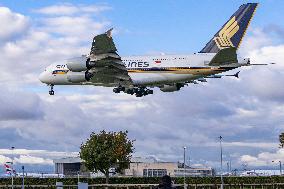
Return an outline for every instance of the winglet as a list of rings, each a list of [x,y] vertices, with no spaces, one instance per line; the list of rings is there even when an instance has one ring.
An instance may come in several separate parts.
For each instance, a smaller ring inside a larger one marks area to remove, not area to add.
[[[109,29],[107,32],[106,30],[106,34],[110,39],[112,36],[112,34],[113,28]]]
[[[116,53],[117,50],[114,43],[112,38],[111,33],[113,29],[112,27],[111,29],[110,29],[104,33],[96,36],[93,39],[90,55],[93,54],[97,54],[95,55],[101,54],[112,53]]]

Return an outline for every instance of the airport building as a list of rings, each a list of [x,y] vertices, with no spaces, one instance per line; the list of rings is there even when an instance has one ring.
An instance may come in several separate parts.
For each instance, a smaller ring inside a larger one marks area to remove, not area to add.
[[[169,175],[172,177],[178,177],[184,175],[184,171],[183,164],[176,162],[167,162],[157,161],[155,158],[151,157],[144,158],[140,157],[133,157],[128,169],[126,169],[122,175],[117,175],[117,176],[140,177],[161,177],[165,175]],[[70,158],[65,158],[57,160],[54,160],[55,166],[55,173],[64,175],[69,176],[76,175],[80,172],[80,175],[90,175],[90,174],[85,167],[83,161],[78,157],[68,157]],[[185,176],[214,176],[214,170],[209,167],[203,167],[195,168],[186,166],[185,171]],[[91,175],[95,177],[99,176],[103,176],[103,174],[100,173]]]
[[[67,176],[77,175],[78,173],[83,174],[89,174],[89,173],[82,162],[82,160],[78,157],[66,157],[68,158],[57,159],[53,161],[55,165],[55,174],[61,174]]]
[[[166,175],[166,174],[172,177],[177,177],[182,176],[184,175],[184,171],[185,169],[185,176],[189,177],[190,176],[212,176],[214,175],[214,171],[212,168],[208,167],[200,167],[196,168],[190,167],[188,166],[184,169],[183,164],[176,162],[167,162],[157,161],[155,158],[151,157],[147,158],[137,157],[133,157],[129,167],[130,168],[125,170],[125,176],[148,177],[160,177]]]

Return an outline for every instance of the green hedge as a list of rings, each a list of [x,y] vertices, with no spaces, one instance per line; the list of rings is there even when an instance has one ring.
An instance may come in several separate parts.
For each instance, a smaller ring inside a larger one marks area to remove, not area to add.
[[[224,183],[231,184],[250,184],[271,183],[284,183],[284,177],[276,176],[270,177],[224,177]],[[114,177],[110,179],[110,184],[158,184],[161,178],[153,177]],[[77,184],[77,178],[25,178],[25,185],[53,185],[57,182],[62,182],[66,185],[73,185]],[[191,184],[218,184],[221,182],[220,177],[190,177],[186,179],[186,183]],[[90,184],[100,184],[105,183],[105,178],[80,178],[80,182],[87,182]],[[11,178],[2,178],[0,181],[0,185],[6,185],[11,183]],[[183,177],[174,177],[173,179],[174,183],[179,184],[183,184]],[[14,183],[19,186],[22,182],[22,178],[15,178]]]

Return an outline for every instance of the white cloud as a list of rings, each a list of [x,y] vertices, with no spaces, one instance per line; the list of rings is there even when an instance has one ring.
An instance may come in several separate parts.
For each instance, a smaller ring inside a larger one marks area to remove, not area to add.
[[[61,152],[57,151],[39,150],[19,149],[13,149],[15,150],[7,149],[0,149],[0,164],[8,161],[12,161],[11,157],[15,163],[16,164],[21,164],[36,165],[34,164],[41,165],[49,165],[49,166],[53,165],[53,160],[68,157],[78,157],[79,152]]]
[[[21,83],[26,84],[30,83],[39,84],[38,77],[39,73],[48,65],[55,62],[62,61],[73,56],[80,56],[83,54],[88,54],[90,50],[92,38],[97,34],[103,32],[110,23],[105,19],[95,18],[91,15],[81,14],[64,16],[60,15],[51,17],[39,17],[38,19],[28,18],[29,17],[17,13],[11,12],[8,8],[2,7],[0,10],[0,15],[3,14],[0,25],[4,24],[0,33],[0,38],[6,38],[6,40],[0,43],[1,58],[0,63],[2,73],[0,77],[0,82],[18,85]],[[78,5],[78,13],[81,11],[90,11],[92,10],[85,10],[91,7],[95,12],[95,6],[85,7]],[[11,37],[22,34],[21,38],[17,38],[17,40],[12,40]],[[28,24],[30,19],[33,24]],[[69,5],[73,7],[77,7],[76,5]]]
[[[78,152],[64,152],[54,151],[42,150],[38,150],[20,149],[13,149],[15,150],[7,149],[0,149],[0,154],[5,155],[21,155],[36,156],[59,157],[64,157],[69,156],[67,157],[73,156],[71,157],[76,157],[78,156]]]
[[[222,145],[225,147],[247,147],[252,148],[269,149],[274,149],[278,147],[278,143],[264,142],[222,142]],[[219,144],[215,142],[216,143],[204,143],[205,146],[213,146],[218,147],[219,145]]]
[[[250,166],[255,166],[253,167],[262,166],[269,166],[278,165],[279,160],[280,161],[283,161],[284,157],[284,149],[280,149],[273,153],[271,152],[262,152],[257,155],[258,156],[246,155],[242,155],[239,160],[240,160],[241,163],[246,163]]]
[[[17,35],[21,35],[25,34],[26,30],[28,27],[29,23],[28,18],[21,14],[12,12],[9,8],[5,7],[0,7],[0,15],[1,19],[0,26],[1,30],[0,31],[0,37],[1,43],[4,41],[6,41]]]
[[[71,15],[79,13],[81,14],[90,13],[99,13],[111,9],[111,7],[107,5],[75,5],[77,6],[70,4],[62,4],[58,5],[54,5],[38,9],[39,10],[35,10],[35,12],[48,15]]]
[[[41,103],[40,99],[37,95],[33,94],[28,94],[21,91],[15,90],[16,89],[12,90],[6,88],[5,94],[3,93],[0,94],[0,104],[1,102],[0,111],[0,121],[17,120],[25,120],[42,119],[44,114],[42,110],[40,109],[41,105]],[[25,98],[25,101],[22,101],[23,98]],[[4,87],[1,84],[0,87]],[[33,111],[36,109],[37,107],[37,111]]]
[[[22,164],[34,164],[49,165],[53,165],[53,160],[51,159],[44,158],[38,157],[27,155],[20,155],[20,156],[15,158],[14,160],[17,165],[17,163]]]
[[[96,32],[100,31],[110,23],[104,21],[102,22],[98,22],[94,21],[91,17],[87,16],[75,16],[77,17],[71,16],[61,16],[59,17],[47,18],[43,20],[43,21],[46,26],[42,28],[47,32],[52,33],[58,33],[64,35],[68,35],[80,37],[81,41],[82,40],[82,36],[84,40],[86,35],[87,36],[91,43],[90,32],[92,35],[97,34]]]
[[[252,32],[252,35],[246,36],[244,41],[243,42],[239,51],[240,51],[240,54],[245,55],[246,55],[251,52],[266,46],[272,45],[273,42],[271,38],[264,32],[262,28],[253,28],[255,29],[250,29],[250,32]]]
[[[3,164],[7,162],[11,162],[12,161],[11,158],[1,155],[0,156],[0,164]]]

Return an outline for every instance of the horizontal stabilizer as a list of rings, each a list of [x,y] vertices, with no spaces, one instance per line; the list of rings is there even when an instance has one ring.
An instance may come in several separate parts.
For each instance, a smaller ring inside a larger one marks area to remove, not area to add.
[[[240,71],[237,72],[237,73],[230,75],[223,75],[225,76],[229,76],[239,78],[239,75]]]

